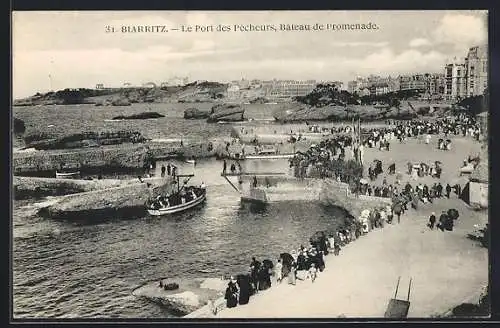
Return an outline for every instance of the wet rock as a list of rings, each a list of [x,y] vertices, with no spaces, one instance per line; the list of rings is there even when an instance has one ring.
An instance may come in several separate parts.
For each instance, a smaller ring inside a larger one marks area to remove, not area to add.
[[[113,120],[125,120],[144,119],[152,119],[165,117],[165,116],[156,112],[142,112],[144,113],[135,114],[127,116],[121,115],[114,117],[113,116]]]
[[[187,119],[206,119],[210,116],[210,112],[209,111],[205,111],[195,108],[189,108],[184,111],[184,118]]]
[[[175,290],[179,289],[179,284],[177,283],[167,283],[169,284],[165,284],[164,287],[165,290]]]

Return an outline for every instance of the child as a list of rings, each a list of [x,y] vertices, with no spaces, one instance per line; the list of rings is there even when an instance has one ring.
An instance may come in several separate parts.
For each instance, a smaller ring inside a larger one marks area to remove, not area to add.
[[[281,283],[282,279],[282,270],[283,266],[281,262],[281,259],[279,259],[275,267],[275,271],[277,279],[277,283]]]
[[[310,268],[309,271],[309,277],[310,277],[312,282],[314,283],[315,280],[317,275],[317,270],[314,263],[312,263]]]

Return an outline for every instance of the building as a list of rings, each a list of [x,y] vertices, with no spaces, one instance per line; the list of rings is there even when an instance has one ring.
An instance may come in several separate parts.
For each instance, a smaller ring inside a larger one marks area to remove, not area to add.
[[[399,89],[399,80],[391,77],[391,76],[386,77],[382,77],[374,75],[370,75],[370,76],[366,78],[358,77],[354,80],[348,82],[347,87],[347,91],[352,94],[356,93],[359,95],[380,95],[400,90]]]
[[[425,91],[427,88],[427,79],[425,75],[426,74],[413,74],[411,75],[403,75],[399,76],[399,84],[400,90],[418,90]]]
[[[466,87],[465,96],[469,97],[472,96],[483,95],[488,85],[488,55],[487,46],[483,45],[470,48],[467,55],[465,59],[466,77]]]
[[[464,98],[466,95],[466,68],[465,64],[456,62],[456,61],[446,64],[445,69],[444,77],[445,81],[444,90],[444,96],[445,100],[452,101],[457,101]]]
[[[239,85],[233,84],[227,88],[227,97],[230,99],[237,99],[239,98],[241,93]]]
[[[488,160],[481,160],[481,161],[472,173],[469,181],[465,186],[460,196],[461,199],[465,201],[468,205],[473,206],[479,208],[488,208],[489,193],[488,189],[489,183]]]
[[[299,96],[304,96],[308,94],[313,91],[317,84],[315,80],[297,81],[299,80],[279,80],[274,82],[270,91],[269,96],[276,99],[284,99],[291,98]]]
[[[96,89],[101,90],[99,89],[104,89],[104,84],[100,83],[96,84],[95,90]]]
[[[445,84],[445,75],[441,73],[435,73],[433,74],[429,74],[427,77],[427,92],[432,96],[438,95],[442,95],[444,94]]]

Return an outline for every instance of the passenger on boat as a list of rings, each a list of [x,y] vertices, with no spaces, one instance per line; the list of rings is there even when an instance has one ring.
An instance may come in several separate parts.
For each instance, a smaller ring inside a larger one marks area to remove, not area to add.
[[[202,182],[200,188],[202,189],[206,189],[206,184],[205,186],[204,182]]]

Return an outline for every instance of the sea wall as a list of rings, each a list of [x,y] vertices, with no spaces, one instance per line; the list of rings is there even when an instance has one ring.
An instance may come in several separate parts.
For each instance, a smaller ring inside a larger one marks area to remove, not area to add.
[[[351,193],[348,184],[339,182],[332,179],[324,179],[321,192],[320,191],[319,200],[324,203],[344,208],[351,215],[356,218],[360,216],[361,212],[366,209],[372,209],[376,207],[381,207],[392,204],[392,200],[389,198],[376,197],[372,196],[358,195]]]

